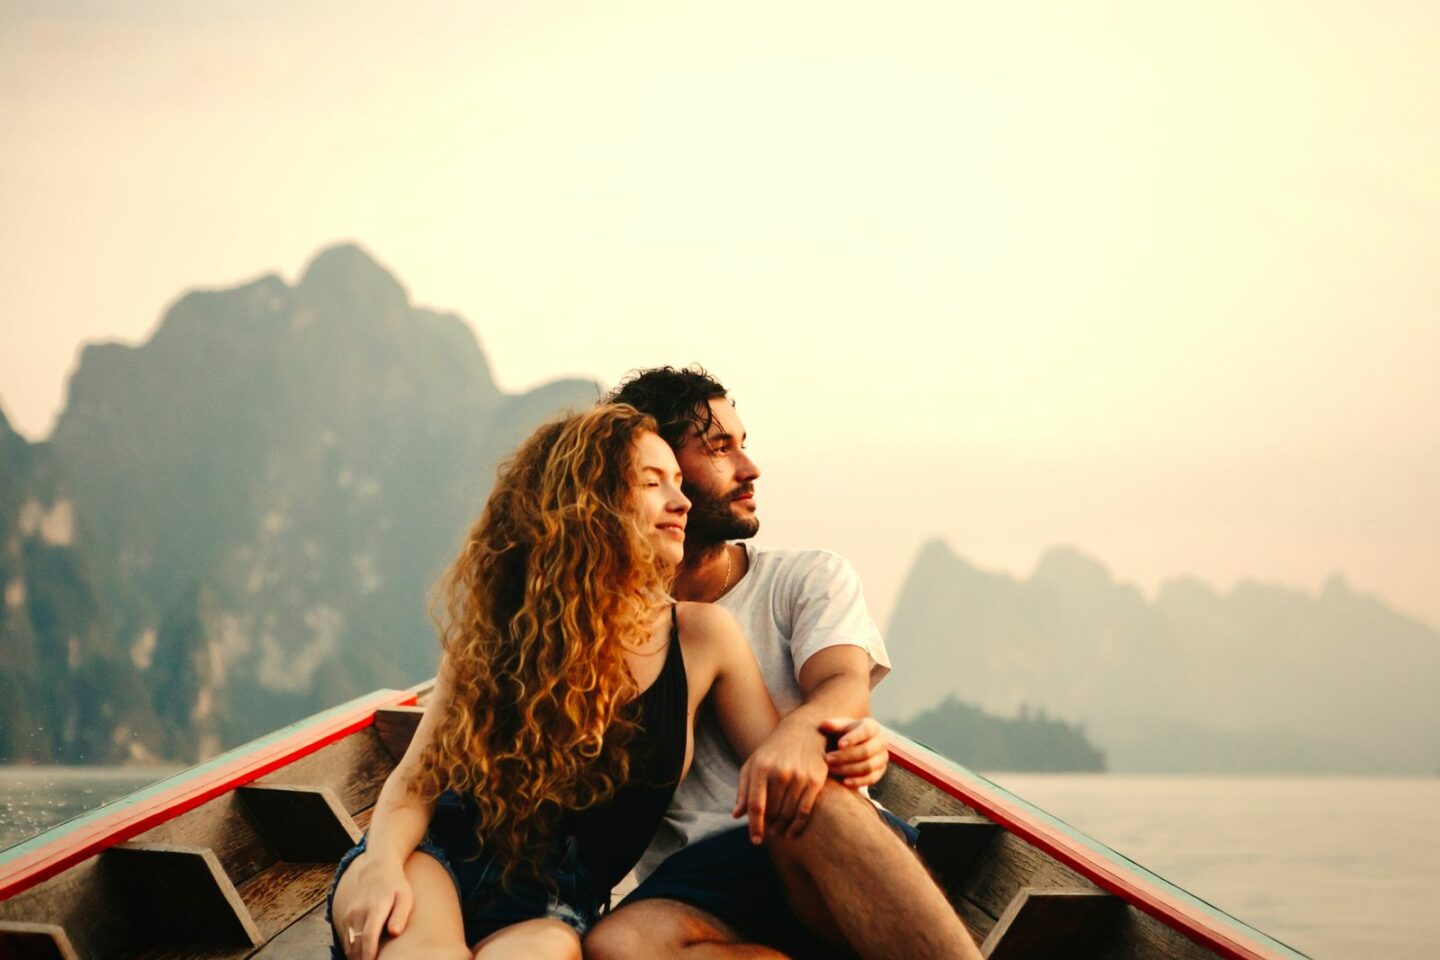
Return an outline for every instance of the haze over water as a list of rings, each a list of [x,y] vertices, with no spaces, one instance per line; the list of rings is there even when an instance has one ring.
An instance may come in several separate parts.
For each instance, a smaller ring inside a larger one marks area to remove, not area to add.
[[[995,782],[1221,909],[1318,960],[1385,957],[1389,960],[1436,960],[1440,950],[1440,779],[990,774]]]

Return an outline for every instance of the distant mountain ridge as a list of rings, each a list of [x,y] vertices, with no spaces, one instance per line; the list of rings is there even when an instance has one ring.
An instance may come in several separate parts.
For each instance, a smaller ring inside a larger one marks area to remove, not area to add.
[[[457,316],[414,306],[401,282],[357,245],[322,249],[293,287],[271,274],[230,289],[189,291],[176,302],[142,345],[96,344],[85,347],[52,438],[28,444],[0,417],[0,652],[0,761],[110,762],[153,757],[192,760],[379,685],[408,685],[432,673],[439,650],[425,612],[425,594],[483,504],[496,464],[531,427],[560,409],[593,404],[600,389],[591,381],[561,380],[513,397],[500,392],[472,330]]]
[[[1318,596],[1245,580],[1226,596],[1190,577],[1167,582],[1149,602],[1133,586],[1116,582],[1104,566],[1072,549],[1051,550],[1026,581],[978,569],[937,539],[923,546],[901,591],[886,635],[896,670],[876,691],[876,715],[906,718],[952,695],[994,713],[1011,714],[1024,702],[1081,723],[1116,771],[1388,773],[1434,775],[1440,768],[1440,633],[1331,578]]]

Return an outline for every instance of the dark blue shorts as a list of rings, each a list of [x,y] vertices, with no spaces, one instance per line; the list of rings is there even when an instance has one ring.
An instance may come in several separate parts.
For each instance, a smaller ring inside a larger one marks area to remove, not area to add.
[[[426,837],[416,850],[435,858],[447,871],[455,885],[463,917],[466,942],[471,947],[499,929],[527,920],[541,918],[560,919],[583,936],[608,902],[610,890],[597,888],[573,838],[562,838],[544,862],[544,879],[537,879],[517,871],[507,888],[501,885],[501,870],[492,858],[476,855],[478,848],[467,803],[458,796],[446,792],[440,799]],[[332,915],[335,890],[345,870],[365,848],[365,837],[340,860],[327,900],[326,917],[332,928],[332,959],[345,960]]]
[[[645,899],[669,899],[685,903],[707,913],[735,929],[746,942],[764,944],[793,957],[833,957],[835,948],[805,927],[790,909],[783,882],[766,849],[750,842],[747,825],[740,825],[693,843],[670,856],[623,901],[620,907]],[[912,826],[887,811],[877,808],[877,813],[913,848],[918,833]]]

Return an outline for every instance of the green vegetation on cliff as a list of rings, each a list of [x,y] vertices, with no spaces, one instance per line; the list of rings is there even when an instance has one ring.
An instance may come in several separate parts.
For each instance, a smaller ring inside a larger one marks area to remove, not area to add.
[[[0,417],[0,762],[106,763],[200,758],[377,687],[409,685],[433,673],[439,648],[425,610],[427,592],[483,504],[497,463],[532,426],[560,409],[594,403],[599,389],[591,382],[564,379],[512,397],[497,389],[481,346],[461,318],[414,305],[402,283],[358,246],[342,245],[320,251],[293,286],[271,274],[230,289],[192,291],[177,299],[144,344],[88,344],[69,385],[67,403],[50,440],[29,444]]]
[[[1082,727],[1047,717],[1043,709],[1032,714],[1028,707],[1022,706],[1017,716],[1009,718],[989,714],[950,695],[936,706],[918,714],[908,721],[889,724],[895,729],[953,760],[977,771],[1071,772],[1104,772],[1105,755],[1087,740]]]

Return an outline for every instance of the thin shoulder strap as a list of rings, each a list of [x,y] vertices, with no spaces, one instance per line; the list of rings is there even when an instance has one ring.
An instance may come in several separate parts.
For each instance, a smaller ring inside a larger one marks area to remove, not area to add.
[[[672,600],[671,609],[671,627],[672,639],[678,635],[678,626],[677,613],[678,603],[673,601]]]

